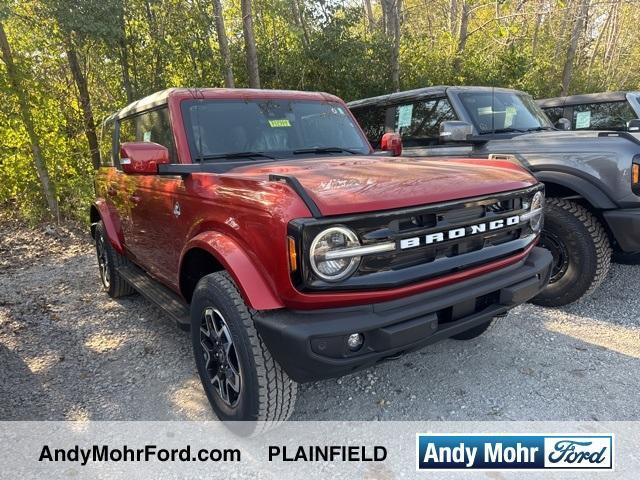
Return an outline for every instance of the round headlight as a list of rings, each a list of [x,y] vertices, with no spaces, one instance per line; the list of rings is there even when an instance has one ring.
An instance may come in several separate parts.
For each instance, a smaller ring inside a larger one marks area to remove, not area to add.
[[[335,282],[344,279],[353,273],[357,268],[360,262],[360,257],[327,258],[328,252],[361,246],[356,234],[350,229],[343,227],[331,227],[318,234],[313,241],[310,248],[310,264],[315,274],[324,281]]]
[[[542,229],[543,217],[544,201],[545,197],[543,192],[540,191],[536,193],[531,201],[530,210],[530,226],[534,232],[538,232]]]

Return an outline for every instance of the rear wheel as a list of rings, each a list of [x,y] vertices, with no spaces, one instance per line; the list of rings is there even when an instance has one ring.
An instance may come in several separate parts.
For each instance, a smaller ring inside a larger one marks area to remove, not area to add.
[[[591,294],[602,282],[606,277],[610,268],[612,252],[609,240],[605,230],[598,218],[582,206],[575,202],[558,198],[548,198],[545,208],[545,223],[540,242],[540,246],[550,251],[553,257],[552,273],[549,285],[530,302],[544,306],[562,306],[576,301],[582,297]]]
[[[107,237],[103,222],[99,221],[96,226],[95,233],[96,251],[101,281],[104,289],[112,298],[117,298],[128,295],[133,294],[135,291],[120,275],[117,269],[122,266],[127,264],[128,260],[114,249]]]
[[[297,391],[297,384],[292,381],[273,358],[255,329],[253,318],[254,312],[246,306],[233,281],[226,272],[216,272],[202,278],[197,284],[191,303],[191,332],[196,365],[207,397],[216,415],[223,421],[257,421],[262,423],[243,426],[232,426],[244,435],[259,433],[285,421],[293,412]]]

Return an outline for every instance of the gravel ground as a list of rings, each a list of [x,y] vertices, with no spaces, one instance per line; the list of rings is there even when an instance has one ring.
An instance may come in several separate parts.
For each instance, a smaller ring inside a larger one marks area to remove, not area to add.
[[[0,364],[4,372],[0,381],[0,420],[60,420],[64,419],[127,420],[214,419],[195,372],[188,336],[139,295],[113,301],[100,289],[94,252],[88,236],[77,231],[50,227],[32,230],[0,216]],[[547,309],[526,305],[518,308],[481,338],[466,342],[449,340],[360,373],[340,379],[302,385],[293,420],[639,420],[637,392],[640,388],[640,301],[637,292],[639,266],[615,265],[608,281],[590,299],[563,309]]]

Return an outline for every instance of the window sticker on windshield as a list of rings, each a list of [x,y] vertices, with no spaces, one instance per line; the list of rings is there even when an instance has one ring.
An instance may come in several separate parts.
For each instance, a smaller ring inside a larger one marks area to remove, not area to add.
[[[410,126],[412,122],[412,118],[413,104],[403,105],[398,108],[398,128],[406,127]]]
[[[513,122],[517,114],[517,110],[516,107],[512,106],[507,106],[505,112],[505,127],[509,127],[513,125]]]
[[[578,129],[585,128],[589,128],[591,124],[591,111],[586,111],[582,112],[577,112],[576,117],[576,124],[575,128]]]
[[[478,115],[489,115],[493,113],[493,110],[491,106],[486,106],[488,107],[482,107],[478,108]]]
[[[290,123],[289,119],[277,119],[273,120],[268,120],[270,127],[275,128],[291,127],[291,123]]]
[[[143,134],[143,141],[146,142],[150,142],[151,140],[151,131],[145,131]]]

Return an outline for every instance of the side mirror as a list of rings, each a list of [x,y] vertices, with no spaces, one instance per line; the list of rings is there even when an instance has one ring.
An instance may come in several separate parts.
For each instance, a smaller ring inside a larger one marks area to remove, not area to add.
[[[571,130],[571,121],[566,118],[563,117],[559,118],[555,124],[555,127],[560,130]]]
[[[400,134],[396,133],[386,133],[382,136],[381,143],[381,150],[387,152],[391,153],[392,156],[400,156],[403,150],[402,141]]]
[[[151,142],[126,142],[121,145],[120,152],[120,163],[124,172],[128,174],[158,174],[158,164],[169,164],[169,153],[167,148],[159,144]]]
[[[627,122],[627,130],[630,132],[640,132],[640,119],[633,119]]]
[[[445,121],[441,123],[439,135],[442,142],[467,142],[473,133],[473,128],[469,123],[462,121]]]

